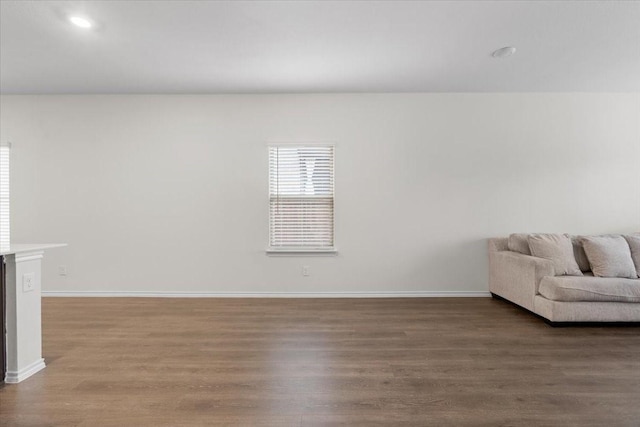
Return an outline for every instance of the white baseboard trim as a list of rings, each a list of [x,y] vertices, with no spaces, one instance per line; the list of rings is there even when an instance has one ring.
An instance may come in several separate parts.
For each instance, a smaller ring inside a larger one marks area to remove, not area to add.
[[[5,383],[15,384],[20,382],[28,378],[46,367],[44,360],[41,358],[24,368],[19,371],[11,371],[7,370],[5,374]]]
[[[410,298],[433,297],[489,297],[490,293],[486,291],[400,291],[378,292],[239,292],[235,293],[217,292],[141,292],[133,291],[129,292],[115,291],[42,291],[42,297],[130,297],[171,298]]]

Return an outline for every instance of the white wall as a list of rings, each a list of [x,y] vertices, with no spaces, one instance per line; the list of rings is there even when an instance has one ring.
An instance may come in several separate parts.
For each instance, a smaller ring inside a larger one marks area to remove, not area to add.
[[[487,291],[486,237],[525,231],[598,233],[640,231],[640,94],[408,94],[153,96],[2,96],[0,117],[1,141],[12,141],[13,242],[68,242],[70,247],[45,254],[44,291],[264,292]],[[267,141],[331,141],[336,143],[336,257],[269,257],[264,254],[267,238]],[[311,266],[311,277],[301,277],[301,265]],[[67,277],[57,275],[57,265],[67,265]]]

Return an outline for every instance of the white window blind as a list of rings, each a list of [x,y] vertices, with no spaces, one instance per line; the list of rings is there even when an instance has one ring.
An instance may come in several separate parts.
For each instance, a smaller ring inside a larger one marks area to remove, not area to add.
[[[9,183],[10,173],[10,143],[0,143],[0,249],[8,249],[10,245],[10,187]]]
[[[269,147],[269,182],[270,216],[269,244],[270,250],[279,251],[332,251],[334,246],[334,147],[330,145],[307,145],[301,146],[280,145]]]

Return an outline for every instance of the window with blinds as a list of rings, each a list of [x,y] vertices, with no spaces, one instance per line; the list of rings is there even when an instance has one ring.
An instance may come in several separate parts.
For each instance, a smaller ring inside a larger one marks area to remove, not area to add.
[[[269,250],[273,251],[320,252],[325,251],[329,252],[334,251],[334,147],[330,145],[276,145],[269,147],[269,191],[270,209]]]
[[[9,185],[10,171],[10,149],[11,145],[8,143],[0,143],[0,249],[8,249],[10,245],[10,189]]]

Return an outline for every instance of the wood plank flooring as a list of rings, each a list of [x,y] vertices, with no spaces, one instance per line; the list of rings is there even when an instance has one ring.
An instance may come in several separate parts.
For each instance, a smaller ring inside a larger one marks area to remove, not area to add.
[[[379,426],[640,426],[640,327],[580,327],[552,328],[538,318],[506,302],[487,298],[321,299],[238,299],[44,298],[43,303],[43,349],[48,368],[20,384],[0,386],[0,426],[12,426]]]

